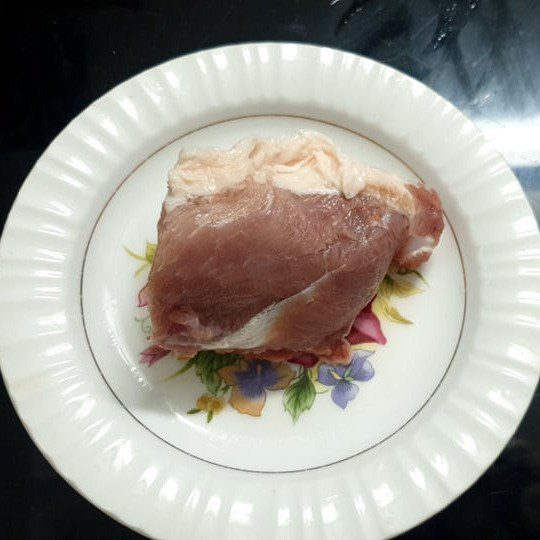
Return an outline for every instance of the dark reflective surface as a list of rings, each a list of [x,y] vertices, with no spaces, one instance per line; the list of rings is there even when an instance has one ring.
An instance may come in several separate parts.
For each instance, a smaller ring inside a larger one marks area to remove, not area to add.
[[[302,41],[342,48],[380,60],[417,78],[454,103],[478,125],[506,159],[524,187],[538,219],[540,215],[540,2],[533,0],[407,0],[340,0],[332,2],[321,0],[240,0],[193,2],[179,0],[167,2],[89,2],[86,7],[56,8],[45,3],[43,9],[9,12],[2,8],[3,31],[0,35],[4,74],[1,91],[0,164],[2,223],[27,172],[52,139],[78,113],[111,87],[154,64],[199,49],[227,43],[260,40]],[[138,537],[91,506],[54,472],[31,442],[17,418],[2,385],[0,415],[2,439],[0,538],[134,538]],[[434,518],[406,534],[404,538],[540,538],[540,399],[538,391],[522,424],[497,462],[469,491]]]

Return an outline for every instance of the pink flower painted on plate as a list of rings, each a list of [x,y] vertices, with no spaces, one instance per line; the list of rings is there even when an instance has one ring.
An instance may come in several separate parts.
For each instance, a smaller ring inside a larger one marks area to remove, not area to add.
[[[148,302],[147,291],[147,285],[146,285],[139,291],[138,296],[138,303],[137,307],[143,307],[147,306]]]
[[[162,348],[155,345],[152,345],[140,353],[141,358],[140,363],[144,364],[150,367],[152,366],[164,357],[168,355],[170,351]]]
[[[373,313],[371,301],[360,313],[356,318],[347,339],[351,345],[355,345],[363,343],[376,343],[384,345],[388,342],[382,331],[380,322],[376,315]]]
[[[313,367],[318,362],[318,358],[313,355],[309,354],[302,354],[291,359],[287,362],[300,365],[304,367],[309,368]]]

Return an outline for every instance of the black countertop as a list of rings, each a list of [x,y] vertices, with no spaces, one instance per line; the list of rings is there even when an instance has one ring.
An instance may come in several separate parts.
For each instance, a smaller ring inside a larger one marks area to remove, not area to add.
[[[540,216],[540,2],[532,0],[332,0],[241,0],[194,2],[179,0],[167,2],[87,1],[84,7],[55,7],[48,4],[41,9],[0,8],[3,31],[1,35],[4,76],[1,91],[0,164],[2,223],[24,178],[49,142],[86,106],[118,83],[162,61],[203,48],[230,43],[267,40],[307,42],[349,50],[376,59],[421,80],[459,108],[480,127],[511,166],[525,190],[538,220]],[[1,385],[2,479],[0,490],[0,538],[134,538],[139,536],[118,524],[93,507],[58,476],[30,441]],[[406,534],[403,538],[540,538],[540,397],[537,391],[526,417],[502,455],[472,488],[435,517]]]

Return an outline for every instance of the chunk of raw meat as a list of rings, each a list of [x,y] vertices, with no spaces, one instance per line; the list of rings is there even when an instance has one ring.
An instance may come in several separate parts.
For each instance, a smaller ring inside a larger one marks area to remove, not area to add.
[[[302,193],[279,186],[271,180],[257,181],[247,167],[246,177],[213,193],[186,197],[178,204],[171,188],[158,225],[158,245],[146,290],[153,327],[153,340],[156,345],[189,356],[202,349],[240,353],[245,356],[280,361],[307,353],[325,361],[348,362],[351,347],[345,339],[357,314],[370,302],[392,263],[404,268],[415,268],[429,257],[440,236],[443,226],[441,205],[436,194],[422,186],[403,185],[393,177],[375,169],[362,168],[362,188],[348,199],[342,191],[327,189]]]

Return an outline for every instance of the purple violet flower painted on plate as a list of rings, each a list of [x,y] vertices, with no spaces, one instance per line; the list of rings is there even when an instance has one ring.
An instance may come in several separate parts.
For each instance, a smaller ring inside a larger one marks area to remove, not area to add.
[[[319,367],[318,374],[318,381],[325,386],[332,386],[331,398],[337,405],[343,409],[347,407],[348,403],[356,397],[359,391],[358,386],[352,381],[369,381],[374,375],[374,370],[372,365],[368,358],[374,353],[370,351],[359,350],[354,352],[351,362],[347,365],[339,365],[323,364]]]
[[[266,390],[281,390],[288,387],[294,376],[293,370],[285,363],[275,364],[271,362],[262,360],[256,360],[248,363],[230,365],[220,369],[219,373],[226,384],[232,387],[232,392],[228,402],[237,410],[242,413],[254,416],[260,416],[266,401]]]

